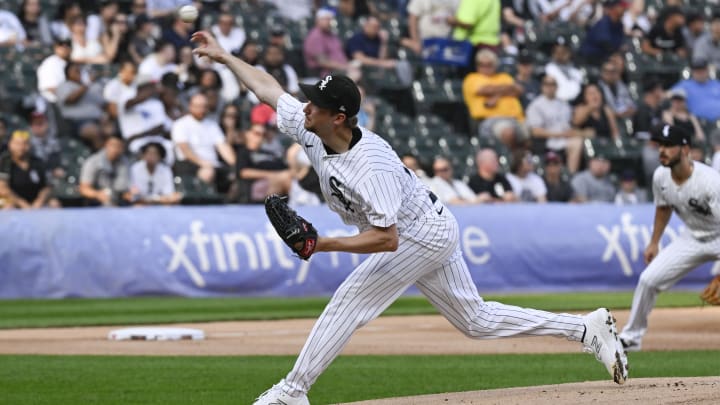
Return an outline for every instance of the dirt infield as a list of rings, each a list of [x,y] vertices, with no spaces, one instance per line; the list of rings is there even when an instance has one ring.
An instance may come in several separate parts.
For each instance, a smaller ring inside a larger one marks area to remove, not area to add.
[[[220,355],[297,354],[315,320],[304,320],[183,324],[177,326],[203,329],[208,337],[203,341],[108,341],[108,333],[116,327],[63,328],[0,330],[0,354],[86,354],[109,355]],[[423,404],[446,403],[479,404],[548,403],[557,404],[585,402],[602,403],[626,402],[629,394],[635,403],[717,403],[720,377],[712,378],[678,378],[651,380],[638,379],[623,387],[617,387],[609,381],[487,391],[472,393],[456,393],[381,401],[363,402],[363,404]],[[382,317],[372,322],[355,334],[342,354],[464,354],[503,353],[550,353],[577,352],[581,349],[577,343],[554,338],[524,338],[477,341],[463,337],[441,316],[410,316],[406,317]],[[642,348],[647,351],[700,349],[720,351],[720,307],[657,309],[651,314],[649,331]],[[628,311],[614,311],[620,327],[625,324]]]

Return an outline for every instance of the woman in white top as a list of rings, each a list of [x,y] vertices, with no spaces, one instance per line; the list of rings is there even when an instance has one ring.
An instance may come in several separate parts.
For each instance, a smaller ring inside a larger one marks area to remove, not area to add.
[[[85,20],[81,15],[73,18],[70,26],[72,46],[72,52],[70,57],[73,62],[88,64],[103,64],[108,62],[108,59],[104,53],[101,44],[96,40],[89,40],[86,36],[86,24]]]
[[[472,191],[468,185],[457,179],[453,179],[453,171],[452,167],[447,159],[438,156],[433,163],[433,168],[434,176],[430,181],[430,188],[438,197],[440,201],[447,204],[460,205],[478,203],[476,194]]]

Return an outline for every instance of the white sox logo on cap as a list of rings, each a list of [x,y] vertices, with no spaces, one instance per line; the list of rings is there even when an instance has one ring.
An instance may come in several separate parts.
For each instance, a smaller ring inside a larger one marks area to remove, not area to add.
[[[321,91],[325,89],[330,81],[332,80],[332,76],[331,75],[327,75],[323,80],[322,79],[318,87]]]
[[[665,125],[662,132],[663,134],[663,136],[668,137],[669,135],[670,127],[669,125]]]

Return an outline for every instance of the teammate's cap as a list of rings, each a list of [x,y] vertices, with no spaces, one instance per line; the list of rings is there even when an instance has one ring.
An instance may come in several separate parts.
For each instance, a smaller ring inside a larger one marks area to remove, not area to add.
[[[348,117],[353,117],[359,112],[361,97],[358,87],[353,80],[344,75],[335,74],[327,76],[313,85],[304,84],[300,84],[300,88],[309,101],[319,107],[343,113]]]
[[[666,124],[654,128],[651,133],[651,139],[660,144],[670,146],[677,146],[690,145],[690,135],[686,130],[681,127],[673,125]]]

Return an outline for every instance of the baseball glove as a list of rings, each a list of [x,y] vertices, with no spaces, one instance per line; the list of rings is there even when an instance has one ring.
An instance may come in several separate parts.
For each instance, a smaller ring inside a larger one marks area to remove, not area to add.
[[[710,281],[710,282],[700,295],[700,298],[705,302],[711,305],[720,305],[720,275],[718,275]]]
[[[298,256],[304,260],[308,260],[313,253],[315,249],[318,236],[316,229],[306,220],[300,216],[291,208],[287,205],[287,198],[272,194],[265,199],[265,205],[266,213],[272,225],[281,238]]]

